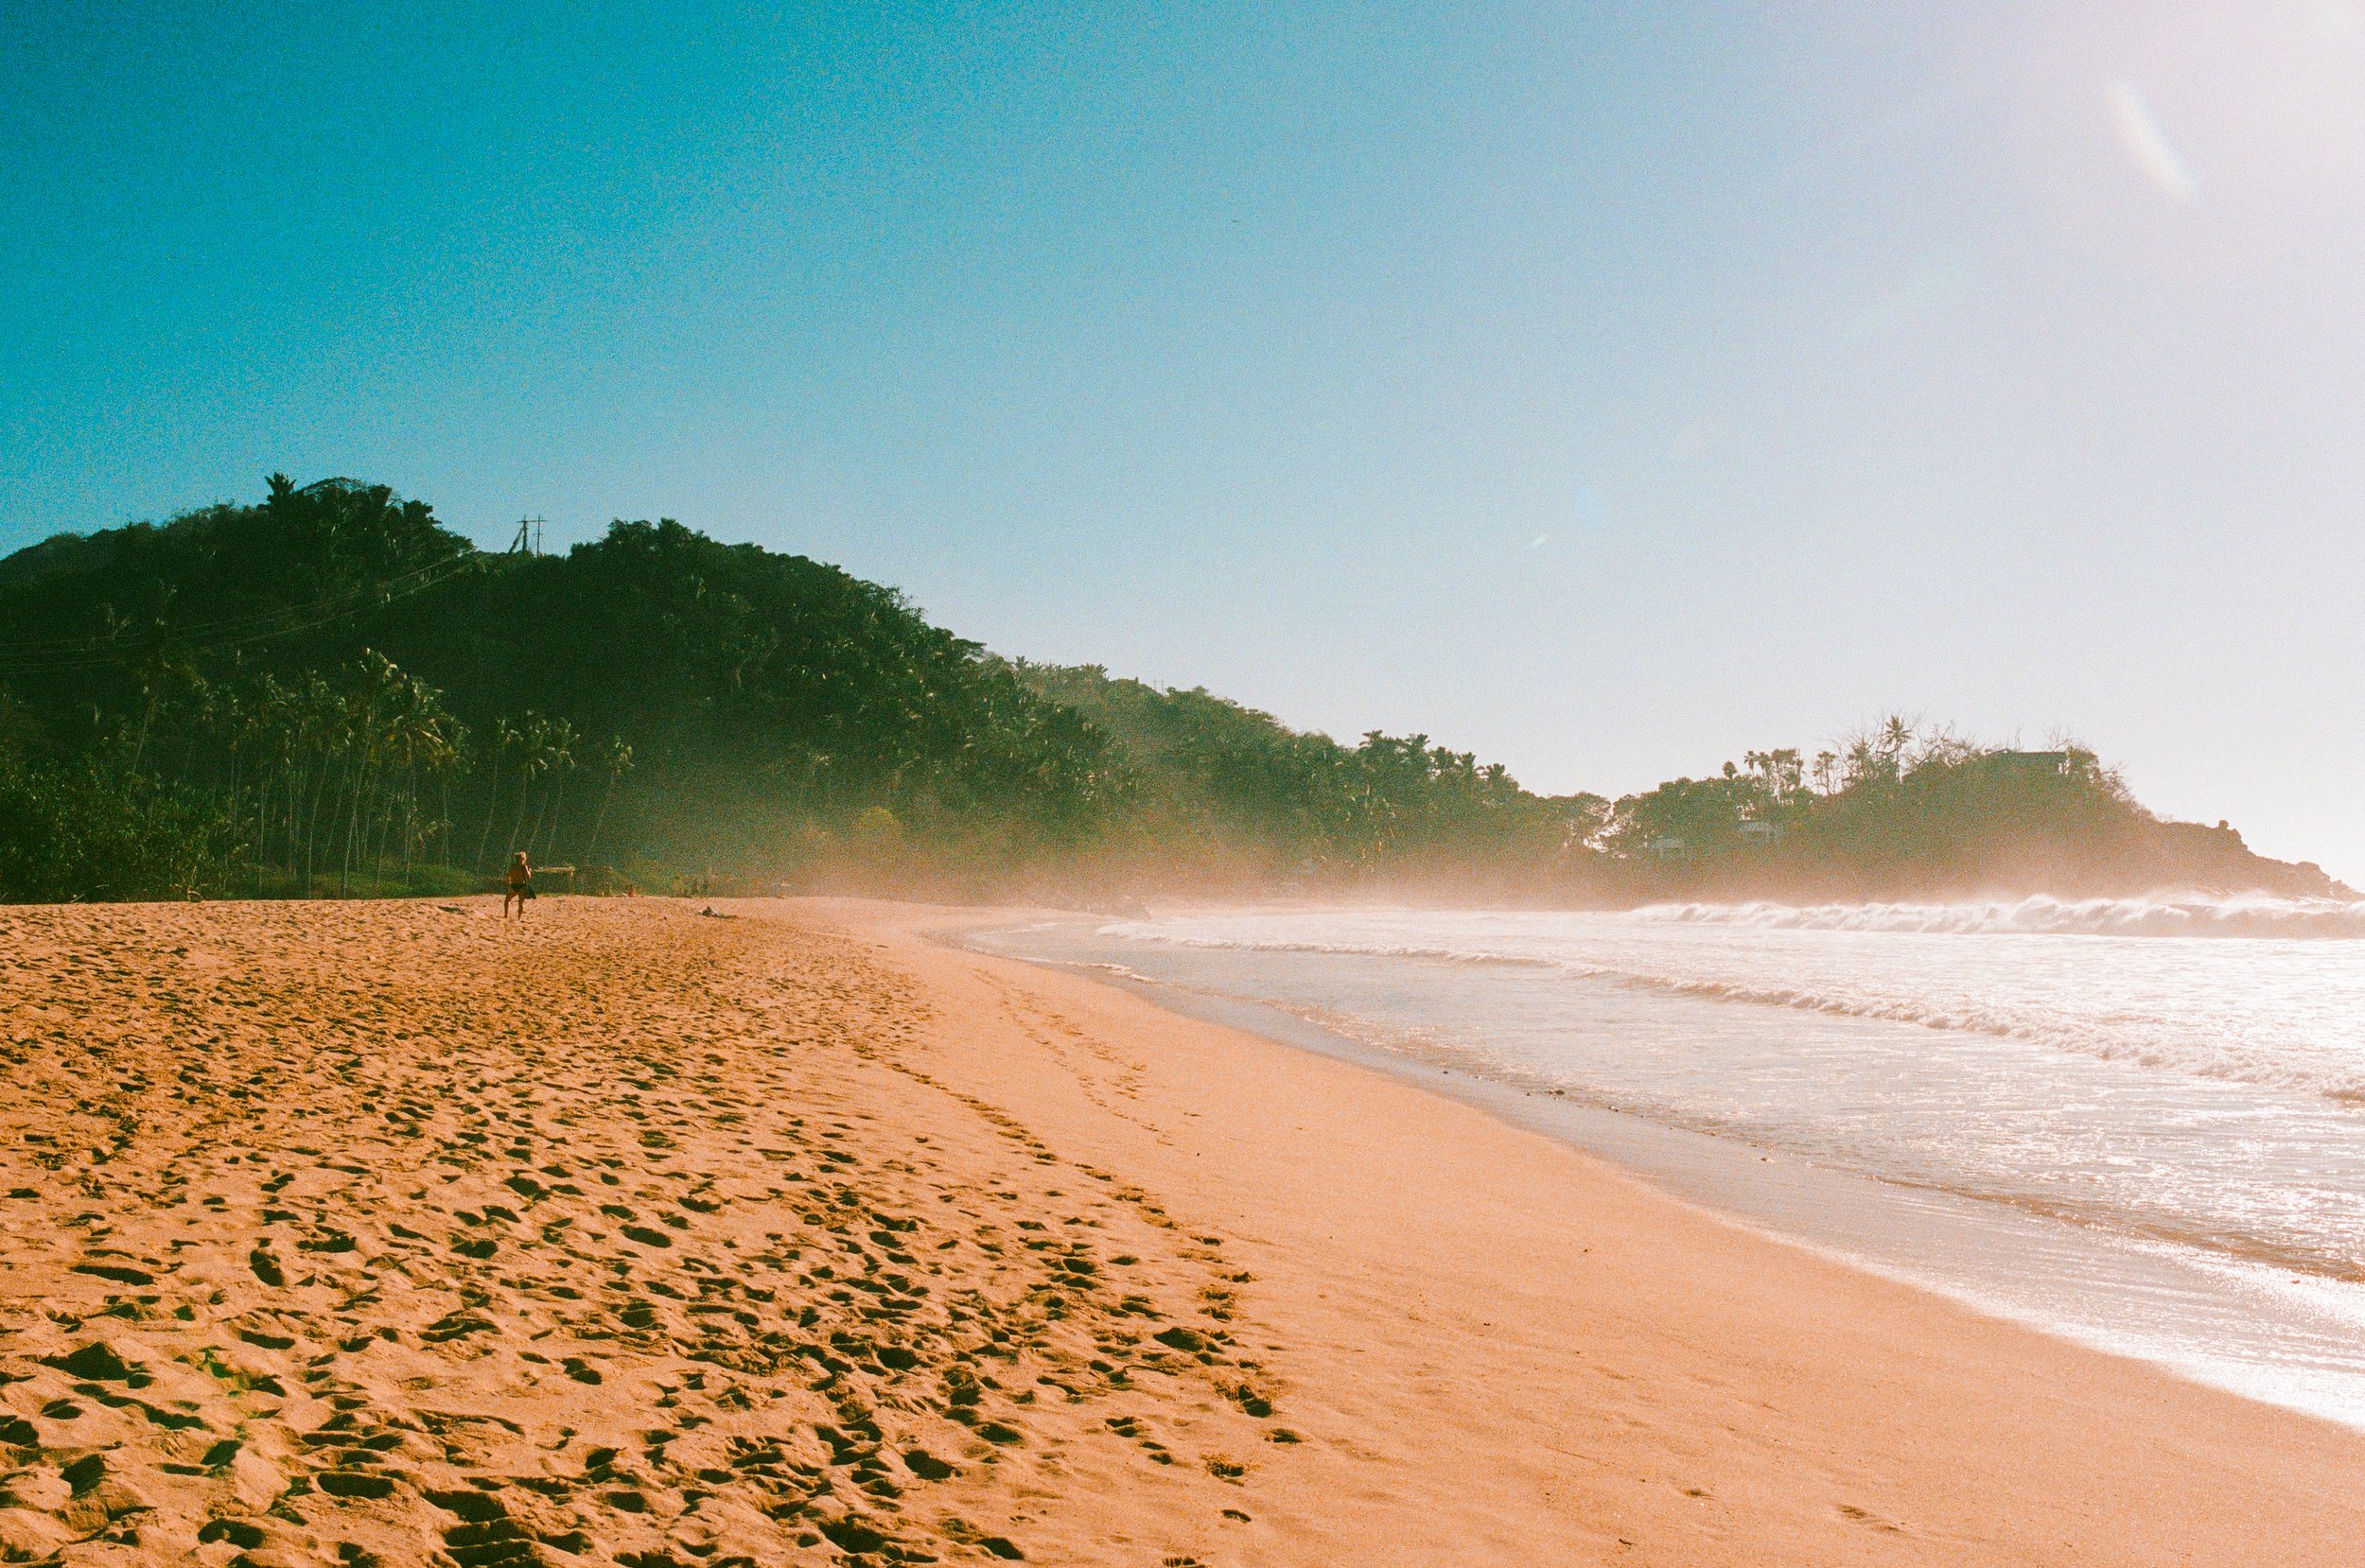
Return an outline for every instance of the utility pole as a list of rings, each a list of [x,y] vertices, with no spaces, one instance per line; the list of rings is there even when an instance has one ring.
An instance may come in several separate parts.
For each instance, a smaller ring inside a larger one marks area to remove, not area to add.
[[[531,516],[520,520],[507,554],[539,557],[544,553],[542,538],[545,520],[539,516]]]

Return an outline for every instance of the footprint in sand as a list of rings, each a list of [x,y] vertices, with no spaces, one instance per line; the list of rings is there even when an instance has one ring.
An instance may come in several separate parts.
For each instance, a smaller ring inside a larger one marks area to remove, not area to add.
[[[392,903],[289,912],[256,904],[44,913],[46,957],[0,998],[11,1093],[0,1111],[0,1180],[30,1238],[0,1279],[0,1486],[28,1507],[0,1507],[0,1541],[42,1558],[79,1535],[135,1560],[415,1562],[422,1540],[460,1565],[587,1559],[647,1568],[811,1560],[817,1552],[1020,1561],[1024,1534],[961,1523],[1015,1516],[1021,1494],[1056,1495],[1098,1442],[1141,1495],[1197,1495],[1200,1518],[1240,1478],[1181,1463],[1130,1414],[1101,1422],[1113,1397],[1139,1410],[1214,1402],[1192,1436],[1254,1442],[1271,1401],[1209,1311],[1239,1311],[1210,1246],[1183,1239],[1147,1194],[1102,1187],[1013,1118],[936,1083],[916,1057],[909,990],[857,946],[748,920],[700,923],[593,904],[531,949],[476,943],[473,923]],[[223,953],[217,968],[176,967],[175,946]]]

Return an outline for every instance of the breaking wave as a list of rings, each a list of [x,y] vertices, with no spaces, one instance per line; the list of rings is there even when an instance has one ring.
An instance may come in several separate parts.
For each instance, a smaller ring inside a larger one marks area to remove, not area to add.
[[[1912,933],[2365,937],[2365,908],[2294,900],[2096,900],[2081,903],[2030,899],[1991,905],[1870,906],[1690,905],[1573,918],[1604,925],[1552,937],[1506,930],[1421,933],[1372,929],[1322,930],[1320,919],[1251,930],[1225,922],[1121,922],[1108,932],[1154,944],[1243,952],[1349,955],[1539,972],[1670,997],[1866,1019],[2032,1043],[2093,1057],[2220,1080],[2315,1093],[2347,1106],[2365,1106],[2365,1046],[2353,1024],[2256,1007],[2160,978],[2129,994],[2111,986],[2036,993],[1881,962],[1837,969],[1799,952],[1762,950],[1755,963],[1720,962],[1716,952],[1600,940],[1607,932],[1754,931],[1788,944],[1819,932],[1854,931]],[[2149,969],[2177,965],[2160,949]]]
[[[2129,1349],[2128,1324],[2157,1325],[2161,1346],[2231,1346],[2271,1381],[2300,1367],[2339,1368],[2341,1419],[2365,1418],[2365,905],[2175,892],[2135,899],[2030,898],[1858,905],[1691,904],[1621,913],[1398,907],[1198,907],[1095,925],[1075,950],[1209,995],[1253,1001],[1397,1057],[1410,1077],[1590,1144],[1777,1230],[1821,1240],[1854,1257],[1909,1260],[1908,1278],[1970,1283],[1974,1301],[2019,1300],[2038,1322],[2100,1324],[2107,1348]],[[1711,1145],[1644,1130],[1645,1122],[1721,1139],[1736,1159],[1692,1159]],[[1866,1206],[1823,1173],[1862,1173],[1882,1184]]]
[[[2106,1021],[2032,1015],[2023,1007],[1988,1005],[1959,997],[1941,1000],[1860,990],[1840,991],[1684,978],[1571,964],[1569,972],[1633,988],[1713,1002],[1783,1008],[2021,1040],[2103,1059],[2234,1082],[2316,1092],[2341,1104],[2365,1105],[2365,1067],[2295,1056],[2272,1042],[2222,1034],[2199,1036],[2171,1019],[2115,1018]]]
[[[1735,926],[1777,930],[1853,931],[1972,934],[2065,934],[2157,937],[2365,939],[2365,901],[2192,895],[2069,900],[2038,895],[2020,899],[1926,904],[1884,903],[1799,906],[1764,902],[1735,904],[1687,903],[1653,906],[1635,912],[1636,919],[1666,923]]]

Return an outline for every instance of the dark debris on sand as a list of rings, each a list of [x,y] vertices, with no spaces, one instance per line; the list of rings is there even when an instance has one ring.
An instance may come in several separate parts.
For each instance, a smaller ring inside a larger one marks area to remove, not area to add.
[[[487,918],[429,919],[393,904],[0,911],[0,1051],[11,1093],[0,1110],[0,1561],[697,1565],[1038,1560],[1017,1518],[1021,1491],[1052,1496],[1091,1454],[1114,1454],[1144,1487],[1227,1489],[1220,1472],[1176,1457],[1153,1413],[1187,1405],[1195,1431],[1249,1452],[1271,1409],[1259,1370],[1235,1353],[1220,1255],[1177,1231],[1150,1197],[1077,1168],[1011,1118],[937,1081],[915,1044],[920,1001],[860,946],[749,919],[732,925],[579,905],[518,942]]]

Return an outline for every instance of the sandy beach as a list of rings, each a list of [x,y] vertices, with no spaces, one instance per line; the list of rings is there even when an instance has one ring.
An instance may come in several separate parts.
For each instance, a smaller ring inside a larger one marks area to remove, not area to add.
[[[934,939],[979,914],[879,903],[544,899],[519,929],[490,901],[0,908],[0,1560],[78,1563],[779,1563],[1025,1560],[1057,1564],[2350,1563],[2365,1535],[2365,1437],[2013,1327],[1741,1229],[1658,1195],[1579,1153],[1376,1073],[1176,1016],[1094,981],[964,951]]]

